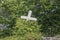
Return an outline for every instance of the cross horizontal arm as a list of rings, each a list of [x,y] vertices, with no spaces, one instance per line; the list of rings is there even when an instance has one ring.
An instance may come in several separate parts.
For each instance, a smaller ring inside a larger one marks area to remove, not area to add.
[[[20,18],[27,19],[27,16],[20,16],[22,17]]]
[[[30,17],[29,20],[33,20],[37,21],[37,19],[36,18]]]

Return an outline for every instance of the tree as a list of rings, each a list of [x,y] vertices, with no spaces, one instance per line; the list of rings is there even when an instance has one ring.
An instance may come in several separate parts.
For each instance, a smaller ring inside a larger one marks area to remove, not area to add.
[[[38,14],[35,16],[39,16],[36,18],[38,18],[38,22],[39,26],[41,23],[42,25],[40,29],[42,29],[40,31],[44,34],[42,35],[49,36],[54,36],[60,34],[59,30],[60,32],[59,27],[60,29],[60,15],[59,17],[60,13],[59,11],[60,9],[59,5],[58,0],[47,0],[43,1],[45,0],[41,0],[37,2],[36,3],[36,8],[34,10],[36,11],[34,12]],[[57,3],[58,3],[58,4],[57,5]]]

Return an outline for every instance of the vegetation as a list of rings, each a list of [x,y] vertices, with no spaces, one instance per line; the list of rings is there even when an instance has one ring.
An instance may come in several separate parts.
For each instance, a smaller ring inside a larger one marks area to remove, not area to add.
[[[3,40],[5,40],[5,36],[6,38],[6,40],[10,40],[11,39],[12,40],[16,39],[17,40],[21,39],[19,40],[40,40],[42,36],[55,36],[60,34],[60,1],[56,0],[0,0],[0,24],[3,24],[7,26],[8,27],[4,29],[0,29],[0,38]],[[39,20],[35,21],[27,21],[23,19],[20,18],[20,16],[25,15],[27,15],[27,13],[30,9],[31,10],[33,11],[32,16],[33,17],[35,17]]]

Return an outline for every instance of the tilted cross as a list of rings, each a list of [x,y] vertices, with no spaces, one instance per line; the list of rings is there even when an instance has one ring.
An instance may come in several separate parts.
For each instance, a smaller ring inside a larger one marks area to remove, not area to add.
[[[28,20],[26,21],[32,20],[37,21],[37,18],[35,18],[31,17],[32,13],[31,9],[28,13],[28,16],[21,16],[21,18]]]

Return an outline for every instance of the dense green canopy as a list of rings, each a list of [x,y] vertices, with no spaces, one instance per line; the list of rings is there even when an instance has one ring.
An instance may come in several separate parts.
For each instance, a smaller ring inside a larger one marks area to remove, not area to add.
[[[7,26],[7,29],[3,29],[3,31],[2,30],[0,35],[5,34],[7,35],[8,34],[8,35],[15,35],[15,34],[19,34],[20,33],[21,35],[27,33],[27,32],[33,32],[33,33],[42,33],[43,34],[43,36],[55,36],[55,35],[60,34],[60,1],[57,0],[0,0],[0,24],[10,25],[9,26]],[[21,15],[27,15],[27,14],[29,10],[32,10],[34,12],[32,14],[33,17],[36,17],[38,20],[36,22],[35,21],[28,21],[27,23],[26,20],[24,20],[20,18]],[[4,32],[4,33],[3,33]]]

